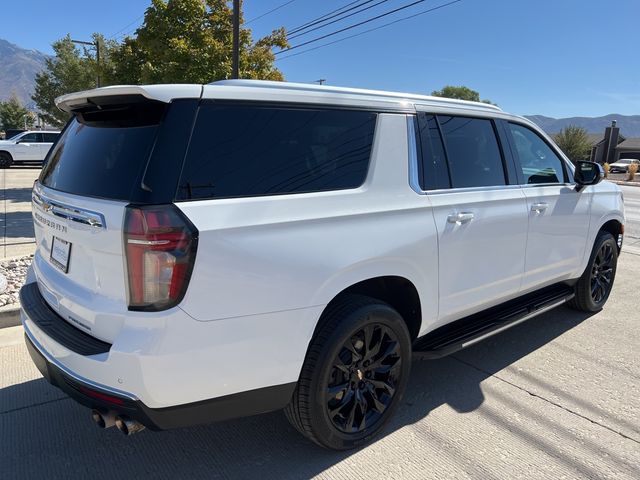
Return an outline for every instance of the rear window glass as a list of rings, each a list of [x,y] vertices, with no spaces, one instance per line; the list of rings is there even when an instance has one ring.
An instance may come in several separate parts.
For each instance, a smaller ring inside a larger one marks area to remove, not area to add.
[[[451,180],[453,188],[492,186],[506,185],[505,174],[501,154],[491,120],[475,118],[447,116],[438,116],[440,127],[444,138],[451,176]]]
[[[50,152],[39,180],[45,186],[65,192],[86,196],[120,200],[129,200],[147,163],[158,130],[159,112],[144,118],[135,115],[131,109],[101,114],[81,114],[72,120],[62,134],[60,140]],[[118,119],[119,115],[124,119],[121,123]]]
[[[376,114],[371,112],[240,105],[203,104],[200,109],[180,181],[177,198],[181,200],[285,194],[356,188],[364,182],[368,168],[375,127]]]
[[[57,140],[59,134],[55,133],[43,133],[44,141],[45,142],[53,143],[54,142]]]

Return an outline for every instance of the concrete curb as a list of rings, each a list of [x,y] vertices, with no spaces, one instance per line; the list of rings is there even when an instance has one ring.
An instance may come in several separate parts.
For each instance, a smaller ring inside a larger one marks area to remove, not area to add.
[[[16,304],[4,307],[0,307],[0,329],[5,328],[17,326],[21,325],[20,318],[20,306]]]
[[[620,185],[631,186],[640,187],[640,182],[636,182],[620,181],[611,180],[607,179],[609,181],[616,184]]]

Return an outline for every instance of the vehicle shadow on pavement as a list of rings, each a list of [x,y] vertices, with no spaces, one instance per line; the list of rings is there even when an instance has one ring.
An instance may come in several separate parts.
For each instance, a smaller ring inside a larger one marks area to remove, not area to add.
[[[31,204],[31,199],[32,189],[31,187],[25,188],[5,188],[0,196],[0,199],[3,199],[8,202],[13,203],[22,203]]]
[[[31,188],[9,188],[2,191],[0,198],[3,201],[0,210],[0,235],[4,237],[4,241],[8,243],[12,243],[10,239],[33,240],[34,236],[34,229],[31,208]]]
[[[322,449],[304,439],[290,426],[281,411],[199,427],[163,432],[143,432],[128,438],[115,429],[101,430],[92,424],[88,410],[69,399],[42,378],[0,390],[0,464],[5,478],[63,478],[80,477],[107,478],[309,478],[350,457],[355,452],[333,452]],[[435,409],[445,404],[460,412],[472,412],[485,402],[480,382],[548,343],[586,320],[590,315],[560,308],[509,330],[463,352],[438,360],[423,360],[415,353],[409,387],[402,404],[381,437],[424,419]],[[436,431],[422,430],[420,435],[440,435]]]
[[[31,211],[9,212],[0,216],[0,235],[4,236],[6,240],[13,239],[24,239],[34,241],[34,235],[35,237],[32,215]]]

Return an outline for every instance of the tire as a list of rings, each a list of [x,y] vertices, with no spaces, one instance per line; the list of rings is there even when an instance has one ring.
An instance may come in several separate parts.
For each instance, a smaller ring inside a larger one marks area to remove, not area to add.
[[[596,312],[602,309],[610,294],[615,278],[618,254],[617,244],[612,234],[601,230],[596,238],[587,267],[575,286],[575,297],[568,303],[574,309],[587,312]]]
[[[9,168],[13,164],[13,160],[10,154],[6,152],[0,152],[0,169],[4,169]]]
[[[297,386],[285,413],[291,424],[302,434],[320,446],[331,449],[344,450],[355,448],[366,443],[378,434],[400,403],[408,382],[411,359],[411,338],[406,325],[399,313],[387,304],[369,297],[357,295],[347,295],[332,303],[321,317],[319,329],[310,344]]]

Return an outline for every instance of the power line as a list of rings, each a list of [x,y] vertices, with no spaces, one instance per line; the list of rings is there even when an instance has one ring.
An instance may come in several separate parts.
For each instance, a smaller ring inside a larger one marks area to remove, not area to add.
[[[296,1],[297,0],[290,0],[256,17],[244,23],[247,25],[268,15]]]
[[[305,27],[314,22],[321,20],[326,17],[330,15],[354,4],[358,3],[363,0],[357,0],[352,2],[351,2],[339,8],[327,13],[322,15],[303,24],[293,28],[289,29],[290,32],[294,32],[300,29]],[[368,1],[372,1],[374,0],[370,0]]]
[[[289,30],[288,34],[296,34],[301,31],[306,30],[311,27],[319,23],[322,23],[333,18],[344,14],[350,11],[361,7],[370,3],[375,0],[367,0],[360,4],[361,0],[354,2],[350,3],[338,9],[328,13],[310,21],[299,27],[294,28]],[[355,4],[359,5],[351,6]]]
[[[367,7],[362,8],[362,9],[336,19],[322,25],[317,26],[309,30],[304,31],[301,33],[297,33],[294,35],[289,35],[287,39],[291,39],[306,35],[313,31],[327,27],[327,26],[341,21],[365,11],[368,10],[388,1],[389,0],[381,0],[376,3]]]
[[[368,19],[348,26],[330,33],[321,36],[279,51],[274,53],[277,55],[315,42],[357,27],[367,23],[369,23],[378,19],[408,8],[421,3],[423,3],[427,0],[417,0],[413,2]]]
[[[119,30],[109,37],[108,38],[108,39],[112,39],[116,37],[119,34],[124,31],[129,27],[133,25],[144,17],[144,13],[138,17],[134,20],[121,29]]]
[[[295,53],[276,59],[278,61],[300,55],[350,39],[390,26],[394,24],[420,16],[463,1],[464,0],[453,0],[449,2],[405,17],[403,17],[379,26],[375,27],[329,42]]]

